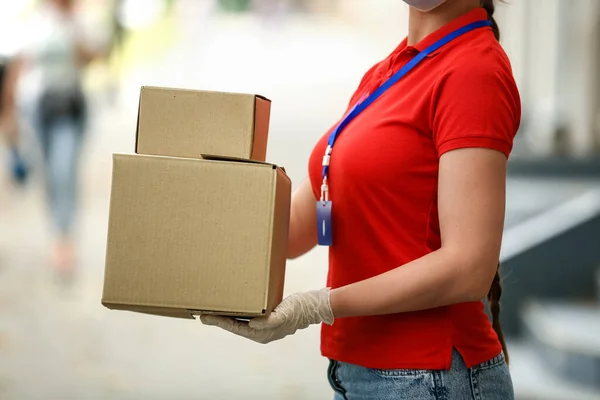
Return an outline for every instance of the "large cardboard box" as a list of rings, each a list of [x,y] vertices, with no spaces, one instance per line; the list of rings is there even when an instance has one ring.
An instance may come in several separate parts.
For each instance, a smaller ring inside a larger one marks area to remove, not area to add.
[[[288,237],[291,183],[284,171],[274,165],[236,160],[213,160],[118,154],[113,156],[113,174],[104,285],[102,303],[109,308],[186,318],[202,312],[245,317],[266,315],[282,301]]]
[[[258,95],[150,87],[141,87],[137,132],[136,153],[141,154],[196,158],[201,154],[208,154],[264,161],[266,157],[271,101]]]

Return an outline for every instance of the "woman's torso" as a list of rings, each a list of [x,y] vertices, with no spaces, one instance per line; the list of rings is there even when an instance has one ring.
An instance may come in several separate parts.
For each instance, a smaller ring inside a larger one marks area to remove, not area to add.
[[[505,121],[515,133],[520,117],[520,105],[509,62],[488,27],[465,34],[430,56],[349,124],[336,141],[332,155],[329,186],[333,207],[332,227],[334,243],[329,252],[328,286],[339,287],[380,274],[412,261],[440,248],[441,242],[437,206],[437,179],[440,153],[451,148],[481,146],[495,148],[508,154],[513,139],[485,137],[485,120],[478,113],[488,113],[492,119],[493,107],[472,111],[478,114],[473,120],[477,125],[460,137],[435,133],[436,115],[440,110],[445,79],[456,72],[476,66],[474,73],[483,69],[501,77],[497,81],[509,89],[498,100],[513,102],[511,110],[514,121]],[[450,367],[453,346],[458,349],[469,367],[485,361],[500,353],[501,347],[488,319],[482,301],[395,315],[338,319],[333,326],[322,326],[322,355],[336,360],[374,368],[446,369]],[[375,66],[365,75],[349,106],[378,87],[419,51],[403,42],[388,58]],[[309,162],[309,172],[315,196],[320,197],[321,163],[329,132],[316,145]],[[455,21],[430,37],[426,42],[475,20],[486,18],[485,10],[478,9]],[[478,89],[456,90],[456,101]]]
[[[25,39],[21,50],[24,60],[24,69],[19,82],[19,97],[25,101],[39,97],[46,90],[66,91],[79,88],[81,81],[81,73],[78,61],[78,36],[79,32],[74,17],[63,15],[50,6],[44,6],[26,23]]]

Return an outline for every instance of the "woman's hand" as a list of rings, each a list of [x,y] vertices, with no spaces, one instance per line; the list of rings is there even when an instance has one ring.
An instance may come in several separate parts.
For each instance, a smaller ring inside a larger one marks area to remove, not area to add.
[[[280,305],[267,317],[261,317],[255,318],[248,322],[239,321],[233,318],[213,315],[202,315],[200,318],[203,324],[215,326],[259,343],[265,344],[285,337],[294,334],[297,330],[306,328],[311,325],[323,323],[333,325],[334,317],[330,304],[330,289],[326,288],[320,290],[294,294],[284,299]]]

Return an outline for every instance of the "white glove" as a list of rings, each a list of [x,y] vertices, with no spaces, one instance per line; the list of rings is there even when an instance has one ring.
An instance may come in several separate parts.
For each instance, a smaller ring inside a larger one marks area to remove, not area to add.
[[[284,299],[268,317],[258,317],[246,322],[239,321],[233,318],[213,315],[201,315],[202,324],[215,326],[259,343],[265,344],[293,334],[299,329],[304,329],[313,324],[325,323],[329,325],[333,325],[334,319],[330,304],[330,289],[326,288],[320,290],[294,294]]]

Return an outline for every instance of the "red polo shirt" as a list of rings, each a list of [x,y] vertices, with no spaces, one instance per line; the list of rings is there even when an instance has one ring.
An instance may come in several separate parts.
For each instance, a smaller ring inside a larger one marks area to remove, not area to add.
[[[334,243],[329,252],[328,286],[335,288],[373,277],[412,261],[440,248],[441,244],[437,207],[439,157],[445,152],[460,148],[475,147],[494,149],[508,156],[520,121],[520,99],[508,59],[490,28],[480,28],[465,34],[433,53],[350,123],[336,141],[330,164],[330,197],[333,202],[332,230]],[[408,313],[368,317],[340,318],[331,326],[322,326],[322,354],[328,358],[372,368],[446,369],[450,367],[452,348],[457,348],[470,368],[500,354],[501,346],[485,312],[483,302],[473,302]],[[406,39],[384,60],[371,68],[365,75],[350,102],[349,107],[367,93],[372,92],[420,51],[457,28],[487,18],[486,10],[478,8],[457,19],[433,33],[415,46],[407,46]],[[309,171],[315,196],[320,197],[321,164],[329,132],[317,144],[310,158]]]

